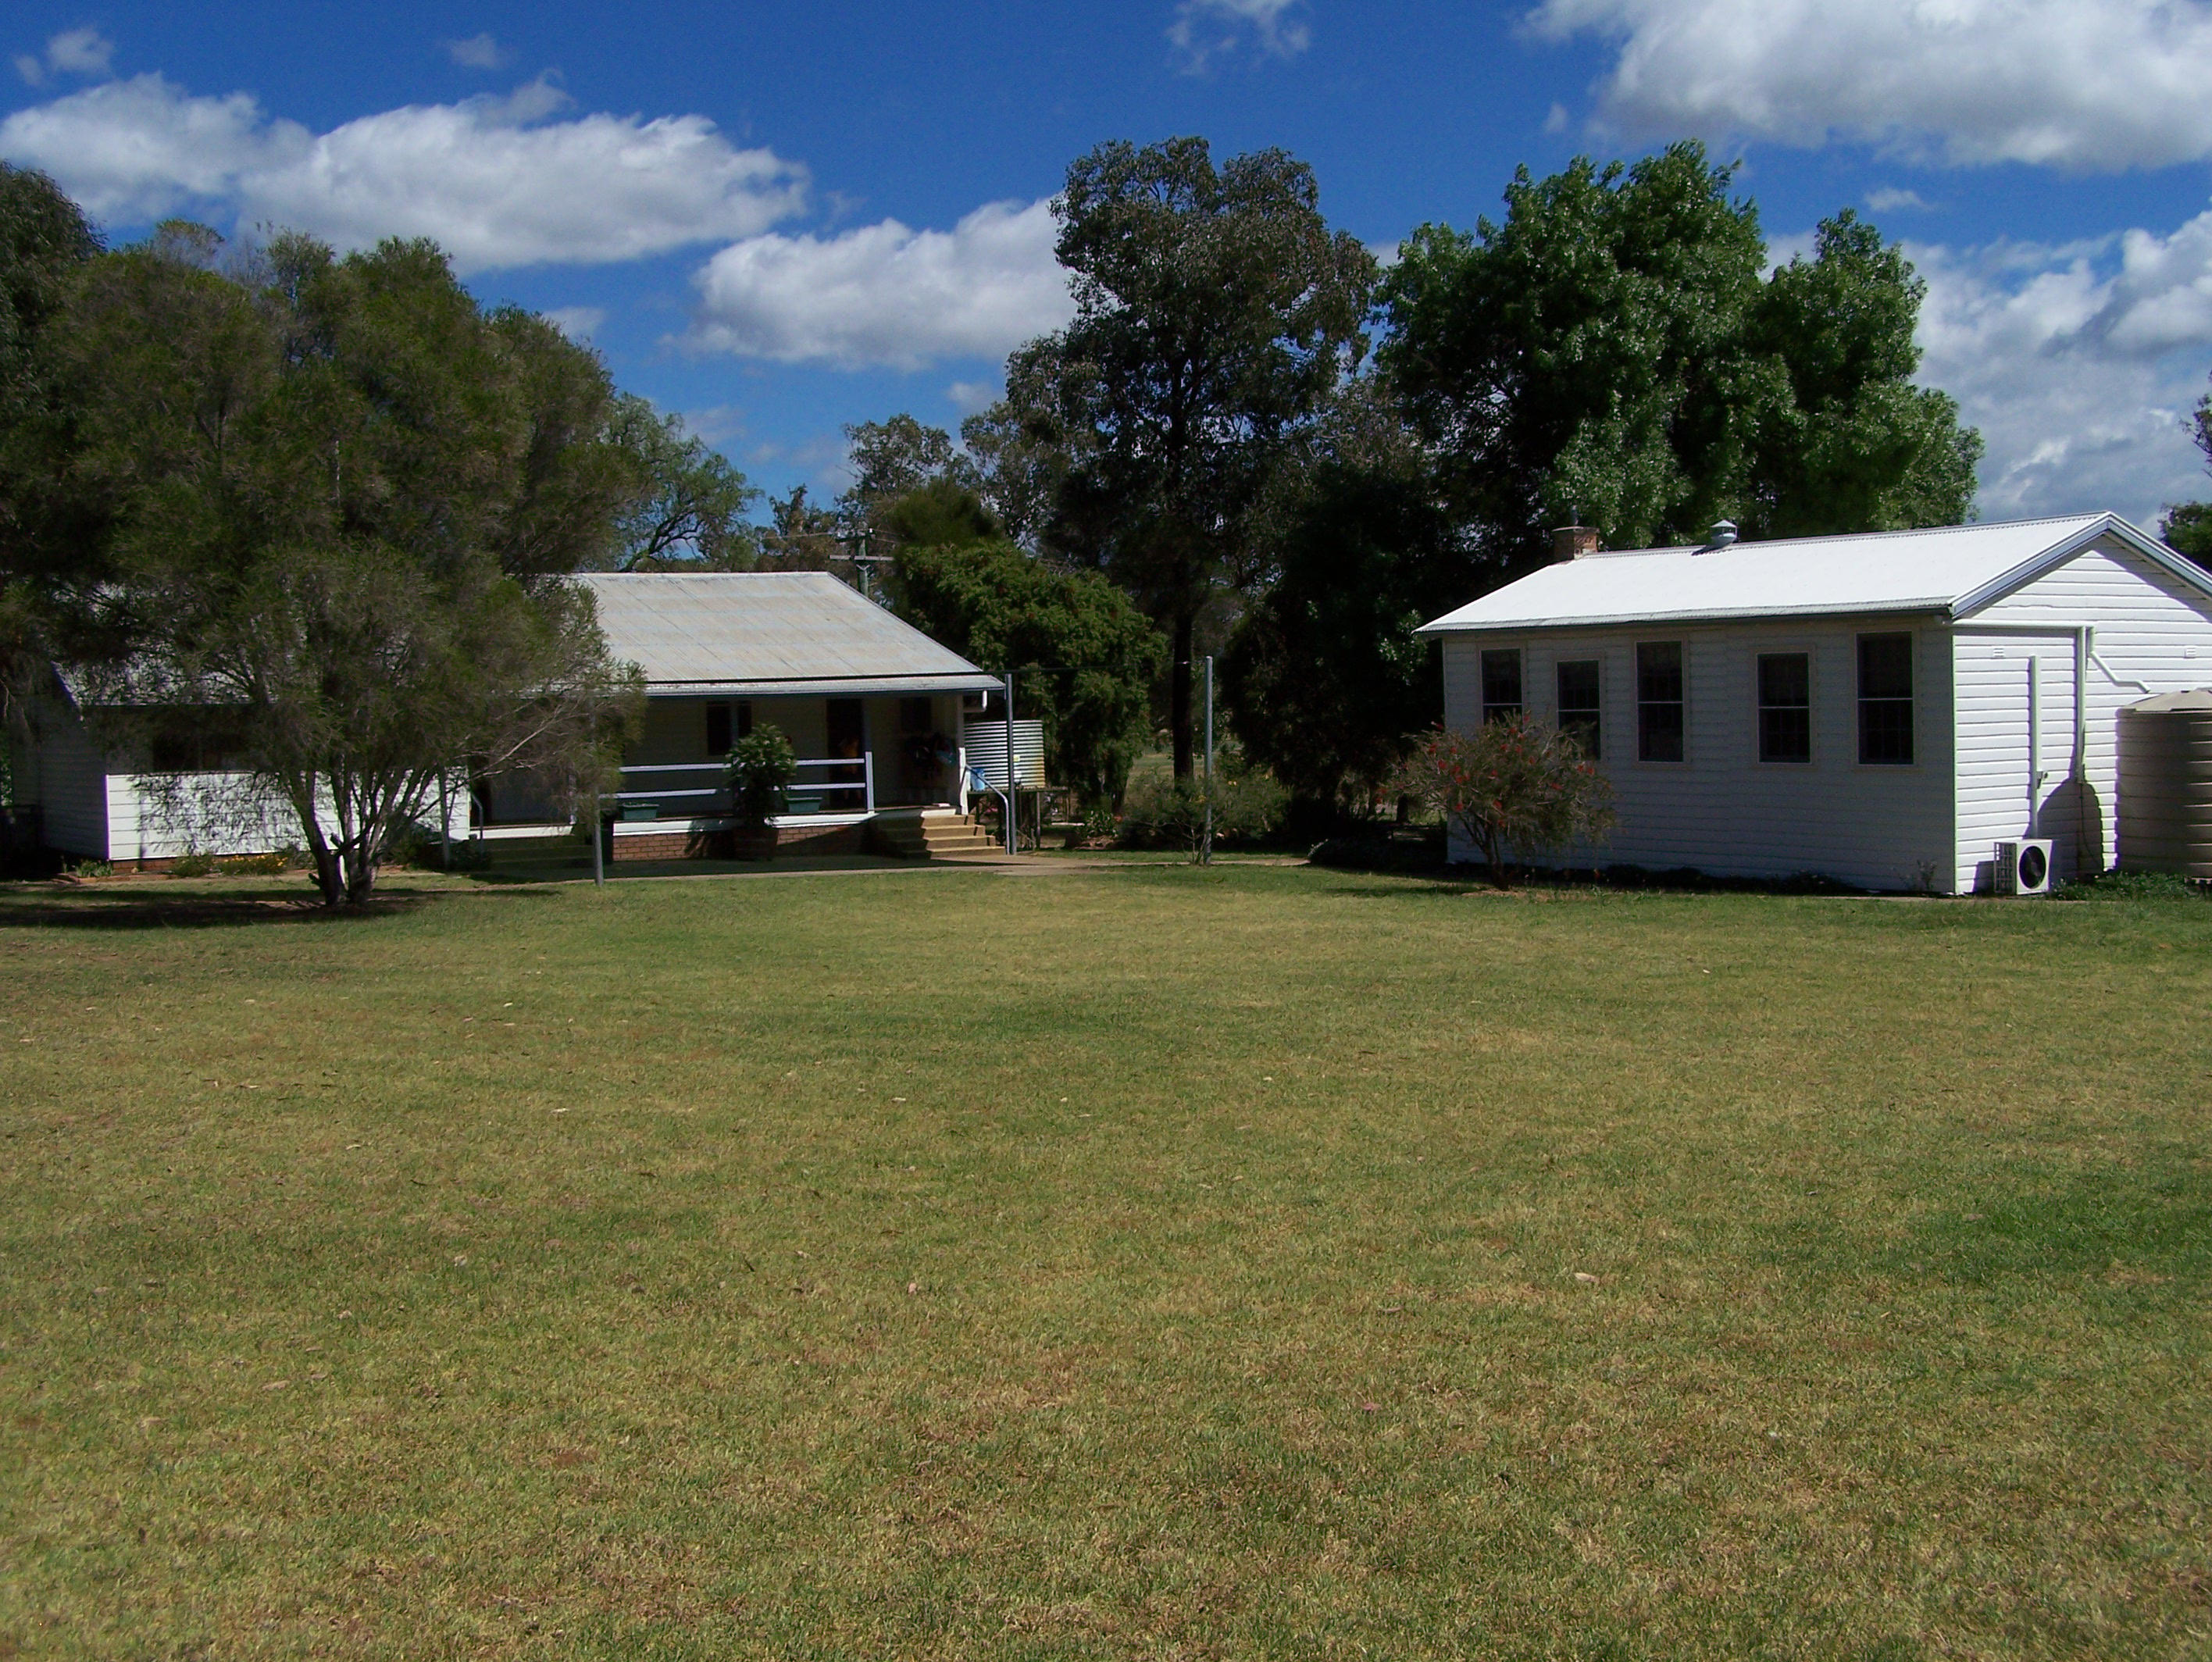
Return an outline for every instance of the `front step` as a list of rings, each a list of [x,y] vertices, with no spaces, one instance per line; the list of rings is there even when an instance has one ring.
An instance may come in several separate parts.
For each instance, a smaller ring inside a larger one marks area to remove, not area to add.
[[[977,825],[974,816],[942,810],[911,816],[881,816],[872,824],[878,848],[896,858],[920,859],[987,856],[1003,852],[997,842]]]

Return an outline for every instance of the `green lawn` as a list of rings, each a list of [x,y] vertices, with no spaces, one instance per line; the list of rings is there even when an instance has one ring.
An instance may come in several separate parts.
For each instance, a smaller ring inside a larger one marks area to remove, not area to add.
[[[0,1657],[2126,1657],[2212,1656],[2212,907],[2201,902],[1948,903],[1623,894],[1506,895],[1299,868],[1152,866],[1022,878],[968,871],[533,888],[404,879],[381,916],[332,921],[251,906],[298,880],[1,890]]]

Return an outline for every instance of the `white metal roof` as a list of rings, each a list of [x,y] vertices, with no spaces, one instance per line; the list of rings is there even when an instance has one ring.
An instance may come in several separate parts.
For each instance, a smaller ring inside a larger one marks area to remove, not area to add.
[[[790,694],[926,693],[985,690],[998,685],[996,679],[825,572],[788,573],[589,573],[577,579],[593,595],[599,623],[615,658],[638,664],[651,694],[697,693],[761,696]]]
[[[1672,548],[1597,554],[1549,565],[1423,626],[1422,634],[1499,629],[1893,612],[1939,613],[1962,618],[2042,573],[2109,533],[2209,594],[2212,577],[2115,513],[2100,514],[1904,531],[1732,543],[1713,549]]]

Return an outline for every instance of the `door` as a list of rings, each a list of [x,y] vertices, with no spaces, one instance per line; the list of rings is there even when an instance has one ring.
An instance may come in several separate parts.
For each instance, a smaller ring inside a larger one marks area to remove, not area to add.
[[[859,761],[866,749],[865,702],[857,699],[834,699],[826,701],[826,720],[829,756],[835,759],[854,758],[854,766],[829,769],[833,781],[842,784],[862,785],[865,772]],[[836,811],[859,811],[865,804],[864,792],[842,789],[831,794],[831,799],[823,805]]]

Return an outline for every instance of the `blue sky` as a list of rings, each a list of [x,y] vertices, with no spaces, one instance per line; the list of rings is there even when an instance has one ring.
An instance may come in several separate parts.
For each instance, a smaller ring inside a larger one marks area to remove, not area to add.
[[[1953,391],[1988,437],[1984,517],[2112,506],[2136,516],[2212,489],[2182,425],[2212,368],[2212,3],[2197,0],[1554,0],[1492,7],[1401,0],[1129,0],[1109,4],[325,5],[32,5],[11,9],[0,155],[54,173],[123,240],[170,212],[234,228],[283,222],[354,246],[390,233],[437,235],[480,294],[549,311],[596,343],[622,384],[687,416],[764,487],[838,488],[844,423],[906,410],[946,426],[993,393],[1005,350],[1064,313],[1045,203],[1071,158],[1103,138],[1204,134],[1220,153],[1280,144],[1315,166],[1332,220],[1382,248],[1425,219],[1465,225],[1490,210],[1516,163],[1548,172],[1577,152],[1625,155],[1692,134],[1733,157],[1779,252],[1847,203],[1906,242],[1929,282],[1923,380]]]

